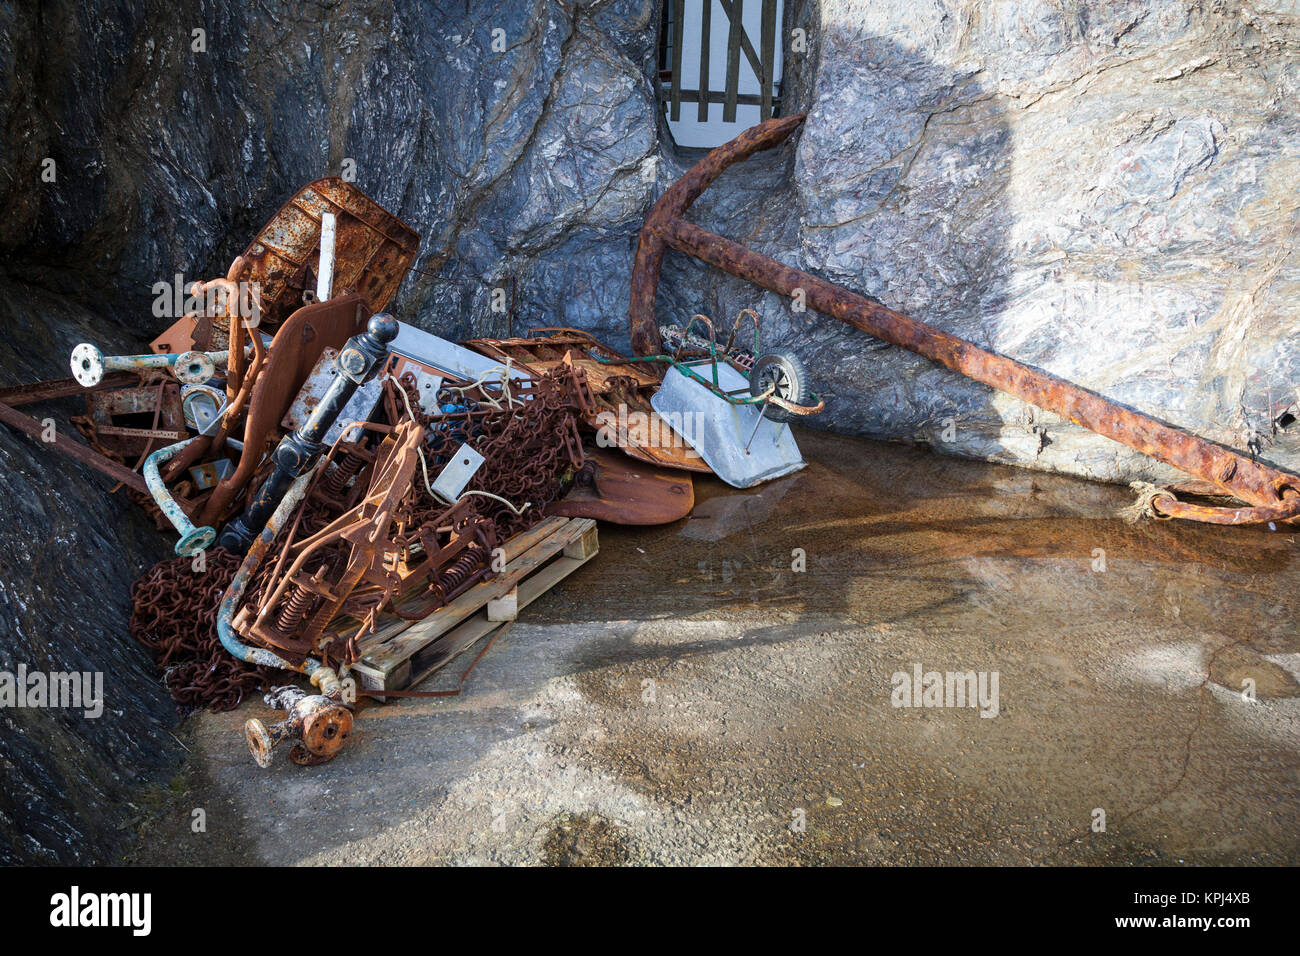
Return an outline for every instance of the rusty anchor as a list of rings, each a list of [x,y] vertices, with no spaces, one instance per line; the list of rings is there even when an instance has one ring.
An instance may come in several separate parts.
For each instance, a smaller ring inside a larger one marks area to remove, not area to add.
[[[731,165],[782,143],[807,118],[804,113],[762,122],[710,152],[664,193],[651,209],[640,233],[631,282],[629,322],[633,352],[640,357],[663,353],[653,313],[664,252],[670,247],[778,294],[794,297],[801,289],[808,306],[882,340],[901,347],[1186,472],[1201,481],[1150,490],[1143,502],[1154,516],[1226,524],[1251,524],[1300,521],[1300,478],[1118,404],[1098,394],[934,328],[854,292],[759,253],[682,218],[693,202]],[[1178,500],[1175,491],[1231,497],[1245,503],[1243,507],[1206,506]]]

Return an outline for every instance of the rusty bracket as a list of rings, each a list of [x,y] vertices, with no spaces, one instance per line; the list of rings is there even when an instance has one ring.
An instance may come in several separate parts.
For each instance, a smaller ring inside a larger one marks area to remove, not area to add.
[[[805,121],[805,113],[763,122],[709,153],[664,193],[649,212],[640,234],[631,283],[629,321],[633,353],[641,357],[663,353],[653,310],[664,252],[670,247],[778,294],[794,297],[801,289],[808,306],[882,340],[901,347],[1207,481],[1226,494],[1250,504],[1249,508],[1211,508],[1179,502],[1169,490],[1151,497],[1149,504],[1156,516],[1234,524],[1300,520],[1300,477],[1259,463],[1231,449],[1196,436],[1118,404],[1098,394],[986,349],[895,311],[864,296],[777,261],[683,219],[688,208],[728,166],[780,144]]]

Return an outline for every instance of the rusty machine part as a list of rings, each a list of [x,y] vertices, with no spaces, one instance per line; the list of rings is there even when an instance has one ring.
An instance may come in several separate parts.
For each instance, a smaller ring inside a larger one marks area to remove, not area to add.
[[[531,329],[529,337],[473,340],[464,343],[499,361],[510,360],[536,375],[566,363],[584,369],[594,399],[595,407],[583,415],[584,422],[591,428],[611,434],[618,446],[630,456],[653,465],[711,474],[708,464],[652,408],[650,400],[659,385],[659,377],[647,365],[628,362],[624,357],[580,329]]]
[[[379,593],[365,612],[351,608],[353,614],[364,619],[363,631],[374,625],[374,615],[390,601],[402,581],[392,565],[394,522],[400,521],[403,501],[409,497],[425,432],[417,423],[407,422],[391,430],[376,452],[365,497],[319,530],[295,541],[300,525],[291,529],[283,544],[261,564],[264,572],[251,583],[249,601],[234,616],[233,627],[251,644],[273,649],[287,660],[298,662],[311,655],[348,661],[351,656],[342,648],[333,646],[333,634],[322,640],[327,625],[347,604],[362,580]],[[316,472],[316,483],[327,470],[321,469]]]
[[[189,448],[170,464],[163,477],[173,481],[198,460],[220,452],[233,427],[238,432],[237,418],[243,414],[242,436],[245,449],[234,472],[222,480],[205,505],[199,523],[219,524],[250,483],[260,462],[279,437],[279,424],[324,348],[342,349],[348,338],[364,329],[369,314],[367,302],[359,295],[345,295],[297,310],[277,331],[263,364],[241,388],[247,399],[226,415],[217,431]]]
[[[183,409],[180,387],[176,383],[162,382],[155,386],[149,385],[87,393],[86,398],[87,413],[84,433],[88,439],[96,440],[112,454],[125,457],[146,455],[156,447],[180,442],[189,437]]]
[[[444,384],[442,410],[432,415],[420,411],[415,376],[385,380],[384,417],[395,424],[365,423],[342,433],[324,459],[284,535],[271,546],[231,622],[243,639],[297,664],[313,654],[325,661],[354,662],[356,639],[373,628],[383,610],[410,620],[422,619],[492,573],[492,554],[498,542],[540,520],[584,461],[575,417],[589,399],[582,370],[566,367],[535,379],[516,380],[498,399],[472,385]],[[468,441],[485,459],[456,502],[440,499],[429,482]],[[382,441],[351,437],[357,429]]]
[[[1249,524],[1300,519],[1300,477],[1264,465],[1221,445],[1190,434],[1122,406],[1099,395],[903,315],[857,293],[781,263],[682,218],[691,205],[728,166],[782,143],[805,119],[804,113],[762,122],[709,153],[664,193],[649,212],[640,234],[631,283],[629,322],[634,355],[659,355],[663,348],[653,314],[663,254],[670,247],[783,296],[792,296],[802,289],[808,306],[882,340],[912,351],[959,373],[1055,414],[1212,484],[1220,494],[1244,501],[1249,507],[1223,508],[1194,505],[1178,501],[1171,489],[1148,495],[1147,506],[1154,515],[1227,524]]]
[[[369,314],[382,311],[393,297],[415,259],[421,236],[355,187],[335,176],[308,184],[283,205],[230,267],[226,278],[199,284],[198,291],[226,288],[225,309],[201,316],[188,316],[159,337],[170,345],[185,341],[224,344],[231,349],[227,412],[220,429],[175,457],[162,477],[170,483],[203,458],[221,454],[226,437],[235,434],[247,411],[244,439],[250,450],[233,473],[220,484],[204,506],[199,523],[220,524],[249,483],[268,446],[277,438],[276,427],[324,347],[341,348],[348,337],[358,332]],[[316,303],[314,273],[319,267],[322,215],[332,213],[336,222],[333,267],[333,295],[326,303]],[[241,283],[256,290],[256,320],[238,321],[231,304],[242,299]],[[254,350],[253,361],[245,367],[243,351],[245,333]],[[263,349],[260,331],[275,334],[270,350]]]
[[[256,717],[245,722],[245,738],[256,763],[265,769],[271,765],[274,747],[286,740],[291,740],[290,759],[298,765],[316,765],[332,759],[345,744],[353,729],[353,714],[339,697],[308,693],[295,685],[273,687],[263,700],[270,706],[287,712],[286,719],[269,727]]]

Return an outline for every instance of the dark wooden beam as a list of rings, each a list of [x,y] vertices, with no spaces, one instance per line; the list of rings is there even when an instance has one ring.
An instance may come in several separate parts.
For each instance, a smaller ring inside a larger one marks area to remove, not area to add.
[[[763,0],[760,44],[761,50],[762,71],[756,73],[760,82],[760,93],[762,98],[760,120],[765,122],[773,116],[773,80],[774,72],[777,23],[776,10],[776,0]]]
[[[705,123],[708,119],[709,97],[710,41],[712,0],[702,0],[701,52],[700,65],[698,108],[697,118],[699,123]]]
[[[682,82],[683,38],[683,28],[685,0],[673,0],[672,74],[671,87],[671,105],[670,116],[671,120],[676,121],[680,119],[680,108],[681,104],[680,91]]]

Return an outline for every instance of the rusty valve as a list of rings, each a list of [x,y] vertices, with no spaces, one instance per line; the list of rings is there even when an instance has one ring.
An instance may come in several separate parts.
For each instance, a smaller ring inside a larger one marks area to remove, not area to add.
[[[294,685],[273,688],[264,698],[268,705],[288,712],[286,719],[269,727],[256,717],[245,722],[245,737],[256,763],[265,769],[271,765],[273,748],[283,740],[293,740],[289,758],[298,765],[319,764],[332,759],[344,745],[352,730],[353,714],[338,697],[309,693]]]

